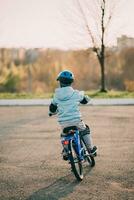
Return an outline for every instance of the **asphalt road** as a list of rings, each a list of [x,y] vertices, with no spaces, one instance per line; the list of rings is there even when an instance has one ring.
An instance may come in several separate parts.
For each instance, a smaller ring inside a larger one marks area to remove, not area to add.
[[[48,106],[20,107],[22,106],[17,107],[0,107],[0,200],[91,200],[134,200],[134,106],[82,106],[81,109],[84,121],[90,126],[94,143],[99,149],[98,156],[96,159],[96,165],[92,170],[85,164],[84,171],[84,180],[81,182],[77,182],[70,170],[69,164],[61,159],[60,129],[55,116],[52,119],[47,116],[48,110]]]

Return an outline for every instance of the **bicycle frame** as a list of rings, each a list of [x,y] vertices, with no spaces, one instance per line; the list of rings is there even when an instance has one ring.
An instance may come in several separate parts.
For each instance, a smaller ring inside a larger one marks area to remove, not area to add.
[[[61,141],[66,150],[67,150],[68,145],[71,139],[73,141],[74,147],[78,156],[79,159],[81,160],[85,159],[84,158],[82,154],[83,148],[81,145],[79,133],[79,130],[73,130],[69,132],[68,135],[64,136]]]

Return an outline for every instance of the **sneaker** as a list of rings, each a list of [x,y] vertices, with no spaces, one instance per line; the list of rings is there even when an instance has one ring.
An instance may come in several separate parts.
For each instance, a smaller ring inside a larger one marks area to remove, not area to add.
[[[64,149],[63,150],[62,152],[63,160],[67,161],[68,160],[68,156]]]
[[[97,147],[95,145],[90,151],[93,156],[97,156]]]

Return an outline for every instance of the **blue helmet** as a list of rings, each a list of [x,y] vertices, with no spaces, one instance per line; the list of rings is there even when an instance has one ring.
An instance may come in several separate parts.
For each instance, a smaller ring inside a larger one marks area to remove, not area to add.
[[[70,85],[74,80],[74,75],[71,71],[65,70],[63,71],[61,71],[58,76],[57,78],[57,82],[58,81],[62,84],[66,85]]]

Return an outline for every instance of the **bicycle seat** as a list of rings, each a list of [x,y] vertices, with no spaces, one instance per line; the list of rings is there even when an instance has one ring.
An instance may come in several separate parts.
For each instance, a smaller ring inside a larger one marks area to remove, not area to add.
[[[78,130],[78,127],[76,126],[68,126],[70,127],[66,127],[63,129],[63,133],[68,133],[72,130]]]

